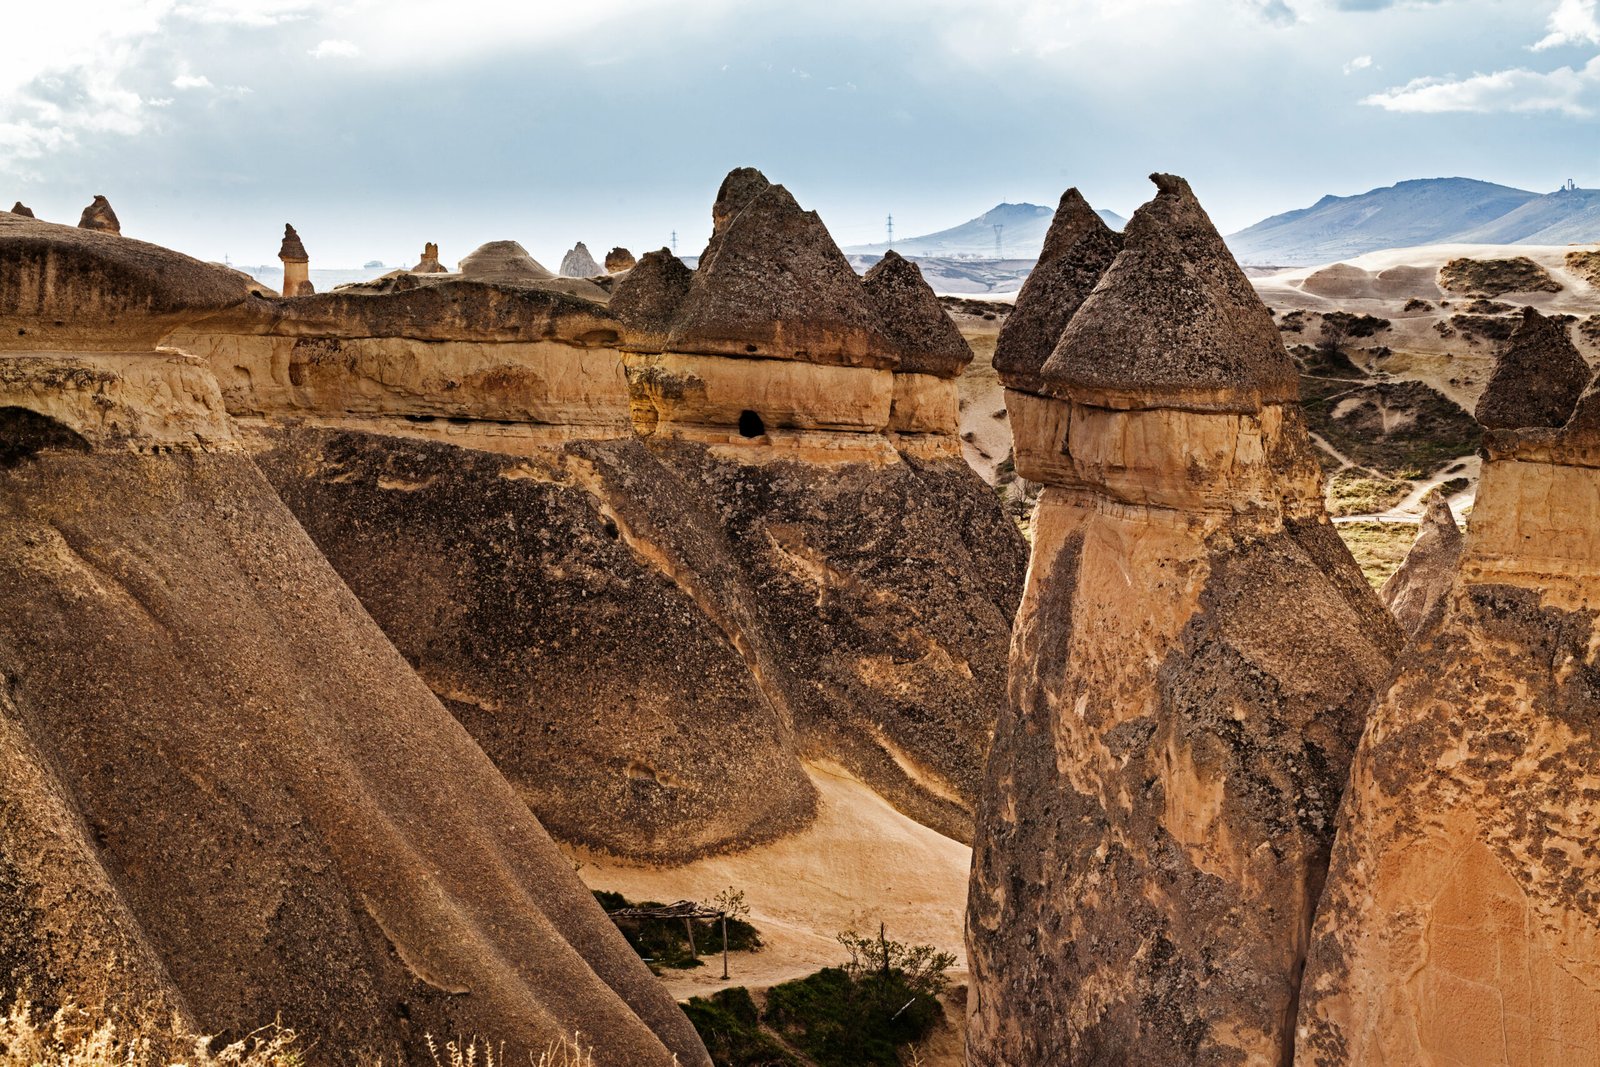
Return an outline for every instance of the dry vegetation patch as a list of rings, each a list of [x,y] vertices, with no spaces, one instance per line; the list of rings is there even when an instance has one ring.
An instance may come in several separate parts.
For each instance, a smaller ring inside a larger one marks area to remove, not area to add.
[[[1409,523],[1370,521],[1355,521],[1336,524],[1336,528],[1369,582],[1375,589],[1381,587],[1403,562],[1417,534],[1417,526]]]
[[[1527,257],[1514,257],[1505,259],[1482,259],[1461,258],[1450,260],[1439,270],[1438,281],[1441,288],[1455,292],[1486,296],[1494,296],[1514,292],[1560,292],[1563,287],[1541,266]]]
[[[1565,262],[1567,269],[1583,277],[1591,286],[1600,288],[1600,251],[1585,250],[1566,253]]]
[[[1328,508],[1331,515],[1339,517],[1383,512],[1395,506],[1409,494],[1412,487],[1410,482],[1373,475],[1355,468],[1350,468],[1334,474],[1328,485]]]

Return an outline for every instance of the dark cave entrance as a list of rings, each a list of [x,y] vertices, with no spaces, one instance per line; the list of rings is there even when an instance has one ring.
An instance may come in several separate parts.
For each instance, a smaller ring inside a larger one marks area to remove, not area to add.
[[[748,409],[741,412],[738,422],[738,430],[742,437],[749,438],[759,437],[767,433],[762,417],[756,412]]]

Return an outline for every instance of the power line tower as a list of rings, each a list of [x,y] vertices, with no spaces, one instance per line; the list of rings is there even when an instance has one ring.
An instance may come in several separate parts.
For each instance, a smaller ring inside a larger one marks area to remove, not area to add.
[[[677,235],[675,229],[671,233],[671,250],[675,258],[677,255]]]
[[[887,215],[886,228],[886,245],[892,247],[894,240],[894,226],[892,213]]]
[[[1003,242],[1002,237],[1004,228],[1004,224],[994,224],[993,228],[995,235],[995,259],[1003,259]]]

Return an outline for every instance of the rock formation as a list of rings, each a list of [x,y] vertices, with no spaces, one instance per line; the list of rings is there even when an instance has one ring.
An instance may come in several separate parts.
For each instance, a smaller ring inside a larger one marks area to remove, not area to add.
[[[572,278],[588,278],[605,273],[595,261],[584,243],[580,241],[563,256],[559,272],[562,276]]]
[[[0,513],[0,984],[48,1006],[71,1000],[95,1014],[178,1020],[233,1039],[275,1018],[296,1029],[316,1062],[375,1057],[425,1062],[424,1034],[491,1034],[521,1054],[577,1028],[607,1063],[710,1063],[688,1023],[602,913],[513,789],[411,670],[314,547],[249,457],[206,362],[158,343],[192,318],[259,305],[235,274],[135,240],[4,215],[0,222]],[[312,308],[326,296],[277,303]]]
[[[304,246],[292,225],[286,224],[284,236],[278,256],[283,265],[284,277],[281,295],[287,297],[293,297],[314,295],[314,288],[309,279],[309,258]]]
[[[872,367],[840,367],[838,353],[818,352],[816,361],[705,356],[666,349],[695,278],[667,251],[649,254],[619,283],[610,308],[547,291],[457,279],[390,294],[342,292],[295,302],[256,301],[171,336],[218,368],[224,396],[273,484],[381,626],[560,839],[628,856],[672,863],[793,833],[809,822],[816,802],[805,764],[822,758],[844,766],[906,813],[952,837],[969,838],[981,764],[1004,681],[1004,659],[1026,551],[1019,535],[960,457],[953,419],[891,428],[899,354],[849,267],[842,278],[873,338]],[[944,373],[960,370],[938,321],[903,323]],[[765,251],[766,282],[780,285],[789,261]],[[830,276],[790,278],[795,287],[836,285]],[[768,328],[802,335],[806,323],[778,322]]]
[[[107,198],[102,195],[96,195],[90,205],[86,207],[82,213],[78,224],[79,228],[120,234],[120,223]]]
[[[461,278],[504,286],[523,286],[550,290],[601,302],[609,298],[607,294],[591,282],[581,278],[558,277],[538,262],[516,241],[496,241],[485,244],[463,259],[458,266]]]
[[[1035,520],[1033,556],[1013,641],[1009,693],[990,753],[969,898],[969,1060],[974,1064],[1289,1063],[1300,968],[1332,838],[1332,819],[1365,712],[1401,637],[1323,513],[1321,480],[1298,409],[1294,368],[1267,314],[1184,181],[1157,174],[1158,195],[1127,224],[1122,247],[1065,327],[1047,360],[1012,335],[1011,372],[1057,399],[1056,416],[1032,422],[1018,472],[1046,484]],[[1064,257],[1077,244],[1087,280],[1106,241],[1073,220],[1082,211],[1069,193],[1056,227]],[[1036,298],[1067,304],[1081,292],[1064,270],[1032,287]],[[1030,311],[1037,346],[1052,344],[1055,308]]]
[[[1386,581],[1379,594],[1407,635],[1415,638],[1441,606],[1454,581],[1460,557],[1463,539],[1446,498],[1436,490],[1428,498],[1427,507],[1416,538],[1400,568]]]
[[[18,200],[14,204],[11,213],[30,218],[35,218],[34,212],[28,207]]]
[[[1443,1063],[1554,1065],[1590,1061],[1600,1044],[1600,913],[1592,888],[1600,877],[1600,852],[1594,847],[1600,804],[1594,776],[1600,750],[1595,648],[1600,647],[1600,545],[1593,516],[1600,493],[1600,406],[1591,386],[1569,420],[1552,398],[1570,394],[1562,359],[1547,360],[1531,371],[1515,344],[1503,357],[1479,408],[1494,420],[1484,439],[1484,467],[1454,587],[1403,657],[1391,688],[1374,706],[1341,808],[1337,842],[1303,983],[1296,1064]],[[1509,424],[1519,411],[1527,426]]]
[[[888,428],[899,433],[927,432],[953,434],[959,423],[959,398],[956,381],[974,353],[916,266],[891,250],[867,274],[862,282],[884,333],[899,352]]]
[[[1500,356],[1473,415],[1486,430],[1560,426],[1571,412],[1590,377],[1589,368],[1567,335],[1567,327],[1540,314],[1535,308],[1529,306]]]
[[[420,261],[410,270],[413,274],[447,273],[446,269],[440,262],[438,244],[426,241]]]
[[[632,269],[637,264],[633,255],[628,249],[618,246],[610,250],[606,255],[604,260],[605,272],[610,273],[618,273]]]

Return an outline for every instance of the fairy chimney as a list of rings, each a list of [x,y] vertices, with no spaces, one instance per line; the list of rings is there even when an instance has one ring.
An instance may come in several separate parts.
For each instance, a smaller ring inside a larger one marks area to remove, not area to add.
[[[1427,497],[1426,510],[1416,537],[1401,566],[1382,586],[1380,596],[1407,635],[1414,638],[1442,605],[1453,583],[1459,561],[1463,539],[1446,498],[1436,490]]]
[[[20,201],[16,201],[10,213],[30,218],[35,218],[34,212]]]
[[[609,273],[618,273],[632,269],[636,264],[635,256],[627,249],[619,246],[609,251],[606,255],[604,261],[605,271]]]
[[[432,242],[426,242],[420,261],[411,269],[411,273],[447,273],[446,269],[439,260],[439,249],[437,244]]]
[[[284,236],[278,256],[283,265],[283,279],[282,294],[287,297],[313,295],[314,289],[309,279],[309,257],[293,225],[286,224]]]
[[[96,195],[91,204],[84,209],[78,223],[79,228],[120,234],[120,223],[107,198],[102,195]]]
[[[1013,334],[1012,369],[1061,405],[1061,418],[1030,423],[1028,448],[1060,457],[1044,469],[1027,584],[1013,633],[1008,703],[1000,710],[976,835],[967,929],[972,988],[967,1051],[971,1065],[1286,1063],[1306,939],[1333,836],[1333,817],[1365,714],[1401,637],[1324,514],[1321,479],[1298,406],[1295,369],[1267,313],[1184,180],[1157,174],[1158,195],[1129,221],[1122,248],[1064,327],[1040,313],[1029,351]],[[1067,284],[1033,286],[1035,298],[1061,300]]]

